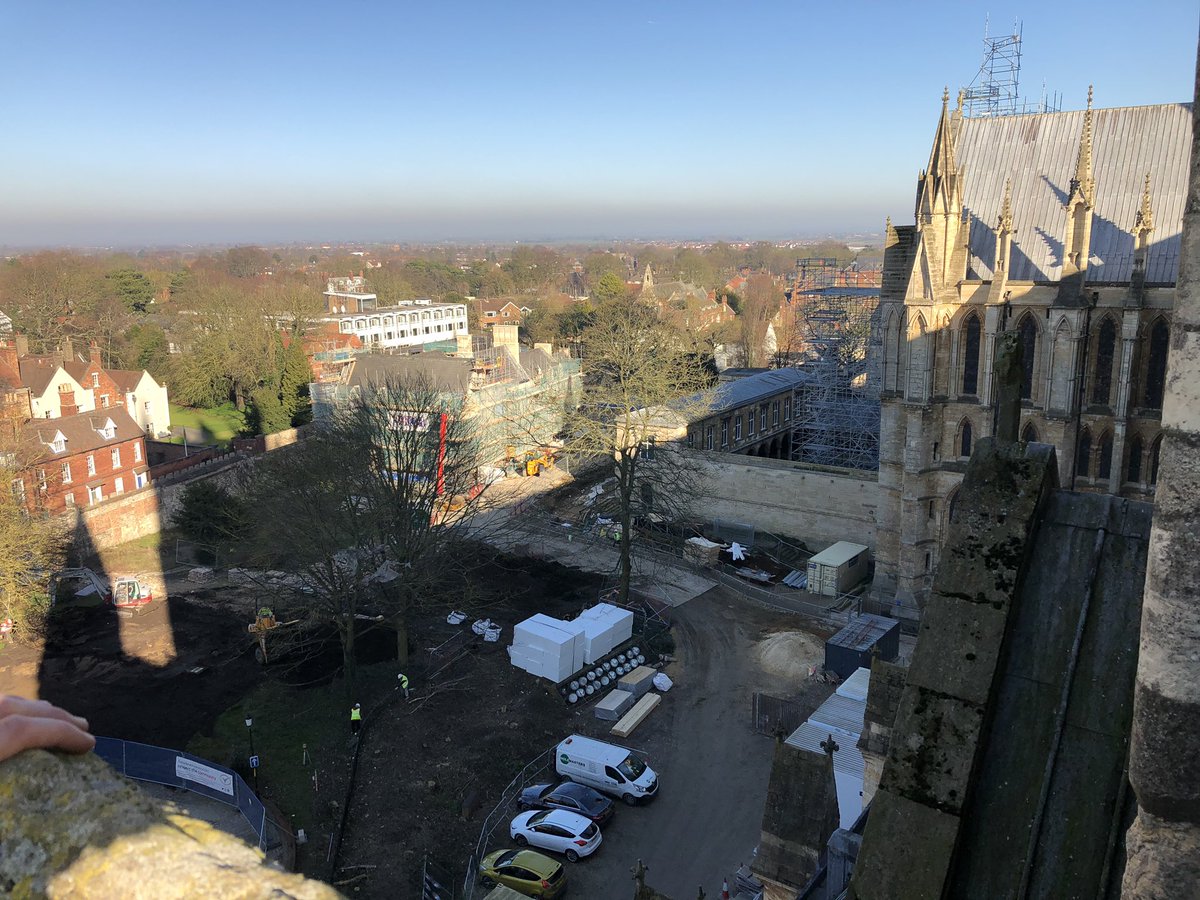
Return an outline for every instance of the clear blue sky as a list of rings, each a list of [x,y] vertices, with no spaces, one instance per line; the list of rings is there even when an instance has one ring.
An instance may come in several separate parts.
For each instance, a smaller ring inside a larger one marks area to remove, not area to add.
[[[200,2],[79,2],[8,0],[3,18],[3,139],[0,143],[0,245],[232,242],[727,236],[767,238],[880,228],[885,215],[909,222],[916,171],[925,164],[943,90],[970,83],[980,63],[985,15],[990,8],[994,35],[1024,21],[1022,93],[1037,97],[1044,79],[1070,109],[1083,106],[1088,81],[1094,81],[1097,107],[1191,100],[1199,13],[1196,1],[1027,3],[1007,9],[969,2],[571,2]]]

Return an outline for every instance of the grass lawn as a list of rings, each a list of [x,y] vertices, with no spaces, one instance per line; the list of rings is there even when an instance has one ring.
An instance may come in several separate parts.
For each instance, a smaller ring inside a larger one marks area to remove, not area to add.
[[[351,753],[349,710],[341,678],[318,687],[294,688],[272,678],[218,718],[211,736],[199,735],[188,744],[188,752],[237,770],[252,788],[254,784],[253,773],[249,770],[250,736],[244,718],[253,717],[253,751],[260,757],[259,778],[260,794],[273,800],[290,819],[293,829],[304,828],[313,833],[320,822],[329,818],[328,801],[342,801]],[[393,661],[358,668],[358,695],[365,717],[395,690],[398,664]],[[305,745],[309,756],[307,764],[304,759]],[[317,772],[316,789],[312,777]]]
[[[214,408],[192,408],[170,404],[170,410],[172,425],[203,431],[205,442],[226,445],[245,427],[245,415],[237,410],[232,403],[226,403]],[[171,443],[183,443],[182,437],[172,436]]]

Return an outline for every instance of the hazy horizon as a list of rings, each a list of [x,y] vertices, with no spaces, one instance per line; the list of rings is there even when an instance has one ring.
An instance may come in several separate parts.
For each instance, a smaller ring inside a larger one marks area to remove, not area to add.
[[[536,3],[512,9],[470,2],[409,8],[367,4],[348,9],[331,25],[327,4],[262,2],[242,8],[119,1],[58,16],[43,4],[16,0],[7,23],[11,34],[55,34],[54,66],[48,66],[41,41],[17,41],[3,59],[10,140],[0,150],[9,184],[0,211],[0,245],[8,248],[318,242],[481,242],[727,238],[770,239],[881,231],[885,217],[911,222],[915,176],[927,159],[943,91],[970,83],[982,60],[985,9],[945,0],[915,16],[908,9],[866,3],[852,23],[839,6],[801,10],[779,1],[732,8],[724,4],[613,3],[602,10]],[[1013,10],[1024,17],[1023,97],[1061,90],[1063,109],[1080,108],[1091,80],[1099,107],[1187,101],[1191,95],[1198,9],[1192,1],[1157,0],[1130,16],[1127,4],[1096,2]],[[1087,42],[1064,39],[1106,16],[1123,27],[1089,29]],[[992,35],[1012,30],[1006,14],[990,24]]]

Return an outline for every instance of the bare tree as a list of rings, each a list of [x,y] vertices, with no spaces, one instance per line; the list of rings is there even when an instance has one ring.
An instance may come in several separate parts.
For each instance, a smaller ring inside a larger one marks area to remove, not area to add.
[[[738,335],[743,348],[745,365],[749,367],[762,367],[767,359],[766,340],[769,326],[778,313],[783,302],[783,293],[769,274],[755,274],[748,279],[738,316]]]
[[[567,450],[584,456],[611,460],[617,488],[607,506],[600,508],[612,514],[619,527],[619,590],[622,601],[628,598],[632,567],[632,531],[635,519],[652,513],[673,519],[683,512],[700,487],[695,475],[668,447],[658,448],[660,440],[678,437],[680,426],[700,415],[709,405],[707,390],[711,382],[700,355],[678,332],[660,320],[654,310],[635,300],[611,303],[599,311],[596,323],[584,333],[586,375],[582,403],[568,414],[565,432]]]

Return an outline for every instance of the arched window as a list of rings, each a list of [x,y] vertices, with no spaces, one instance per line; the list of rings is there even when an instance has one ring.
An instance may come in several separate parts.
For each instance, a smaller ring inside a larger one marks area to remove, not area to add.
[[[963,364],[962,387],[961,393],[967,395],[974,395],[978,393],[978,383],[981,329],[979,317],[973,312],[967,318],[963,327]]]
[[[972,426],[969,420],[963,420],[960,426],[960,437],[959,448],[961,457],[969,457],[972,449]]]
[[[1090,465],[1092,446],[1092,439],[1089,431],[1085,428],[1080,434],[1077,445],[1076,458],[1076,475],[1079,477],[1088,477],[1090,473]]]
[[[1130,442],[1128,449],[1128,458],[1127,481],[1134,483],[1140,482],[1141,478],[1142,465],[1143,443],[1140,435],[1134,435]]]
[[[957,507],[959,488],[956,486],[948,496],[946,501],[947,507],[947,522],[955,521],[957,512]]]
[[[1039,436],[1036,428],[1033,422],[1029,420],[1023,427],[1021,433],[1021,440],[1027,443],[1033,443],[1038,442]]]
[[[1169,341],[1169,329],[1165,320],[1159,319],[1151,329],[1149,344],[1149,354],[1145,394],[1145,406],[1150,409],[1162,409]]]
[[[1157,481],[1159,466],[1159,461],[1162,439],[1161,434],[1152,445],[1150,457],[1150,475],[1149,484],[1156,485]]]
[[[1032,315],[1026,314],[1018,325],[1018,332],[1022,353],[1022,380],[1020,398],[1025,399],[1032,399],[1033,393],[1033,383],[1037,345],[1037,328]]]
[[[1106,406],[1110,404],[1112,374],[1116,343],[1116,326],[1111,318],[1106,317],[1100,326],[1096,348],[1095,370],[1091,403]]]
[[[1113,438],[1111,432],[1106,432],[1101,436],[1100,447],[1100,457],[1098,461],[1097,471],[1097,477],[1101,479],[1108,479],[1111,475],[1111,460],[1113,449]]]

